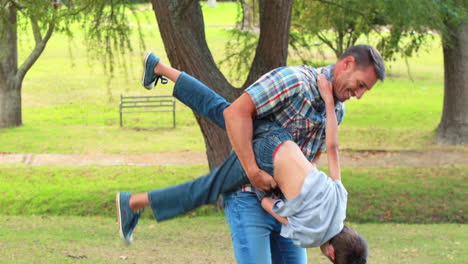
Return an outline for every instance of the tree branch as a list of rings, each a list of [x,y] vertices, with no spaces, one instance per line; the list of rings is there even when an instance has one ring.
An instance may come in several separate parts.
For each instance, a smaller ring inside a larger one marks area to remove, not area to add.
[[[324,36],[319,32],[318,31],[317,36],[318,38],[330,48],[336,53],[334,54],[337,54],[337,50],[334,47],[332,42],[325,38],[327,37]]]
[[[17,1],[15,0],[10,0],[8,1],[19,10],[26,8]]]
[[[37,22],[37,19],[31,17],[31,24],[33,31],[33,33],[36,44],[42,40],[41,31],[40,33],[40,28]]]
[[[28,57],[23,63],[18,70],[17,75],[17,80],[22,80],[28,71],[37,60],[44,50],[46,45],[50,38],[54,30],[55,26],[55,18],[49,24],[47,32],[43,39],[41,36],[40,29],[37,22],[33,23],[33,28],[36,44],[34,49]]]

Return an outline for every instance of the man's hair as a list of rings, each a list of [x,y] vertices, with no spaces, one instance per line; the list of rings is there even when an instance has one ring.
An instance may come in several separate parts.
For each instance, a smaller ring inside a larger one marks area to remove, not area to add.
[[[359,69],[364,69],[371,65],[373,65],[375,69],[376,73],[378,79],[382,81],[385,79],[385,67],[384,62],[379,52],[371,46],[362,44],[360,45],[353,46],[348,49],[340,56],[339,61],[349,56],[355,57],[356,65]]]
[[[345,225],[341,232],[330,240],[330,244],[334,247],[335,253],[335,260],[331,262],[337,264],[363,264],[367,263],[368,249],[367,242],[362,236],[352,229],[346,226]]]

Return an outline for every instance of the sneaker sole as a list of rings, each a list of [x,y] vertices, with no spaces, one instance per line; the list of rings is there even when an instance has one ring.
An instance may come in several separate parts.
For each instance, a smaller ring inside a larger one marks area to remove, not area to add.
[[[118,221],[120,237],[125,240],[125,238],[123,234],[123,232],[121,220],[121,216],[120,201],[120,193],[117,193],[116,198],[116,205],[118,218],[117,221]]]
[[[151,51],[147,52],[147,53],[144,58],[143,67],[144,65],[144,70],[142,76],[142,85],[145,89],[150,90],[154,87],[152,87],[148,88],[144,83],[146,70],[146,64],[149,57],[152,52]]]

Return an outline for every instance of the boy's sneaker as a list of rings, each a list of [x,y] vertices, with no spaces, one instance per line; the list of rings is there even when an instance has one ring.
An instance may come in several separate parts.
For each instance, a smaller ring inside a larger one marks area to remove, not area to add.
[[[148,52],[145,57],[144,60],[144,70],[142,78],[142,84],[146,89],[151,90],[157,83],[160,78],[162,84],[165,84],[169,81],[161,75],[157,75],[154,71],[154,69],[159,62],[161,60],[152,52]]]
[[[127,244],[131,244],[133,240],[133,231],[137,224],[141,213],[136,213],[132,211],[129,205],[129,201],[132,193],[125,192],[121,192],[116,195],[116,203],[118,220],[120,235],[125,241]]]

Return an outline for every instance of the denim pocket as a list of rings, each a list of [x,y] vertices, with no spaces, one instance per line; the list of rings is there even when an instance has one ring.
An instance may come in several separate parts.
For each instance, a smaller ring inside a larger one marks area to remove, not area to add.
[[[270,131],[267,136],[257,139],[253,141],[255,155],[257,163],[261,169],[267,172],[271,175],[273,175],[274,168],[273,161],[273,154],[276,148],[282,143],[286,141],[291,139],[290,135],[286,131],[281,129],[282,130],[278,130]]]

